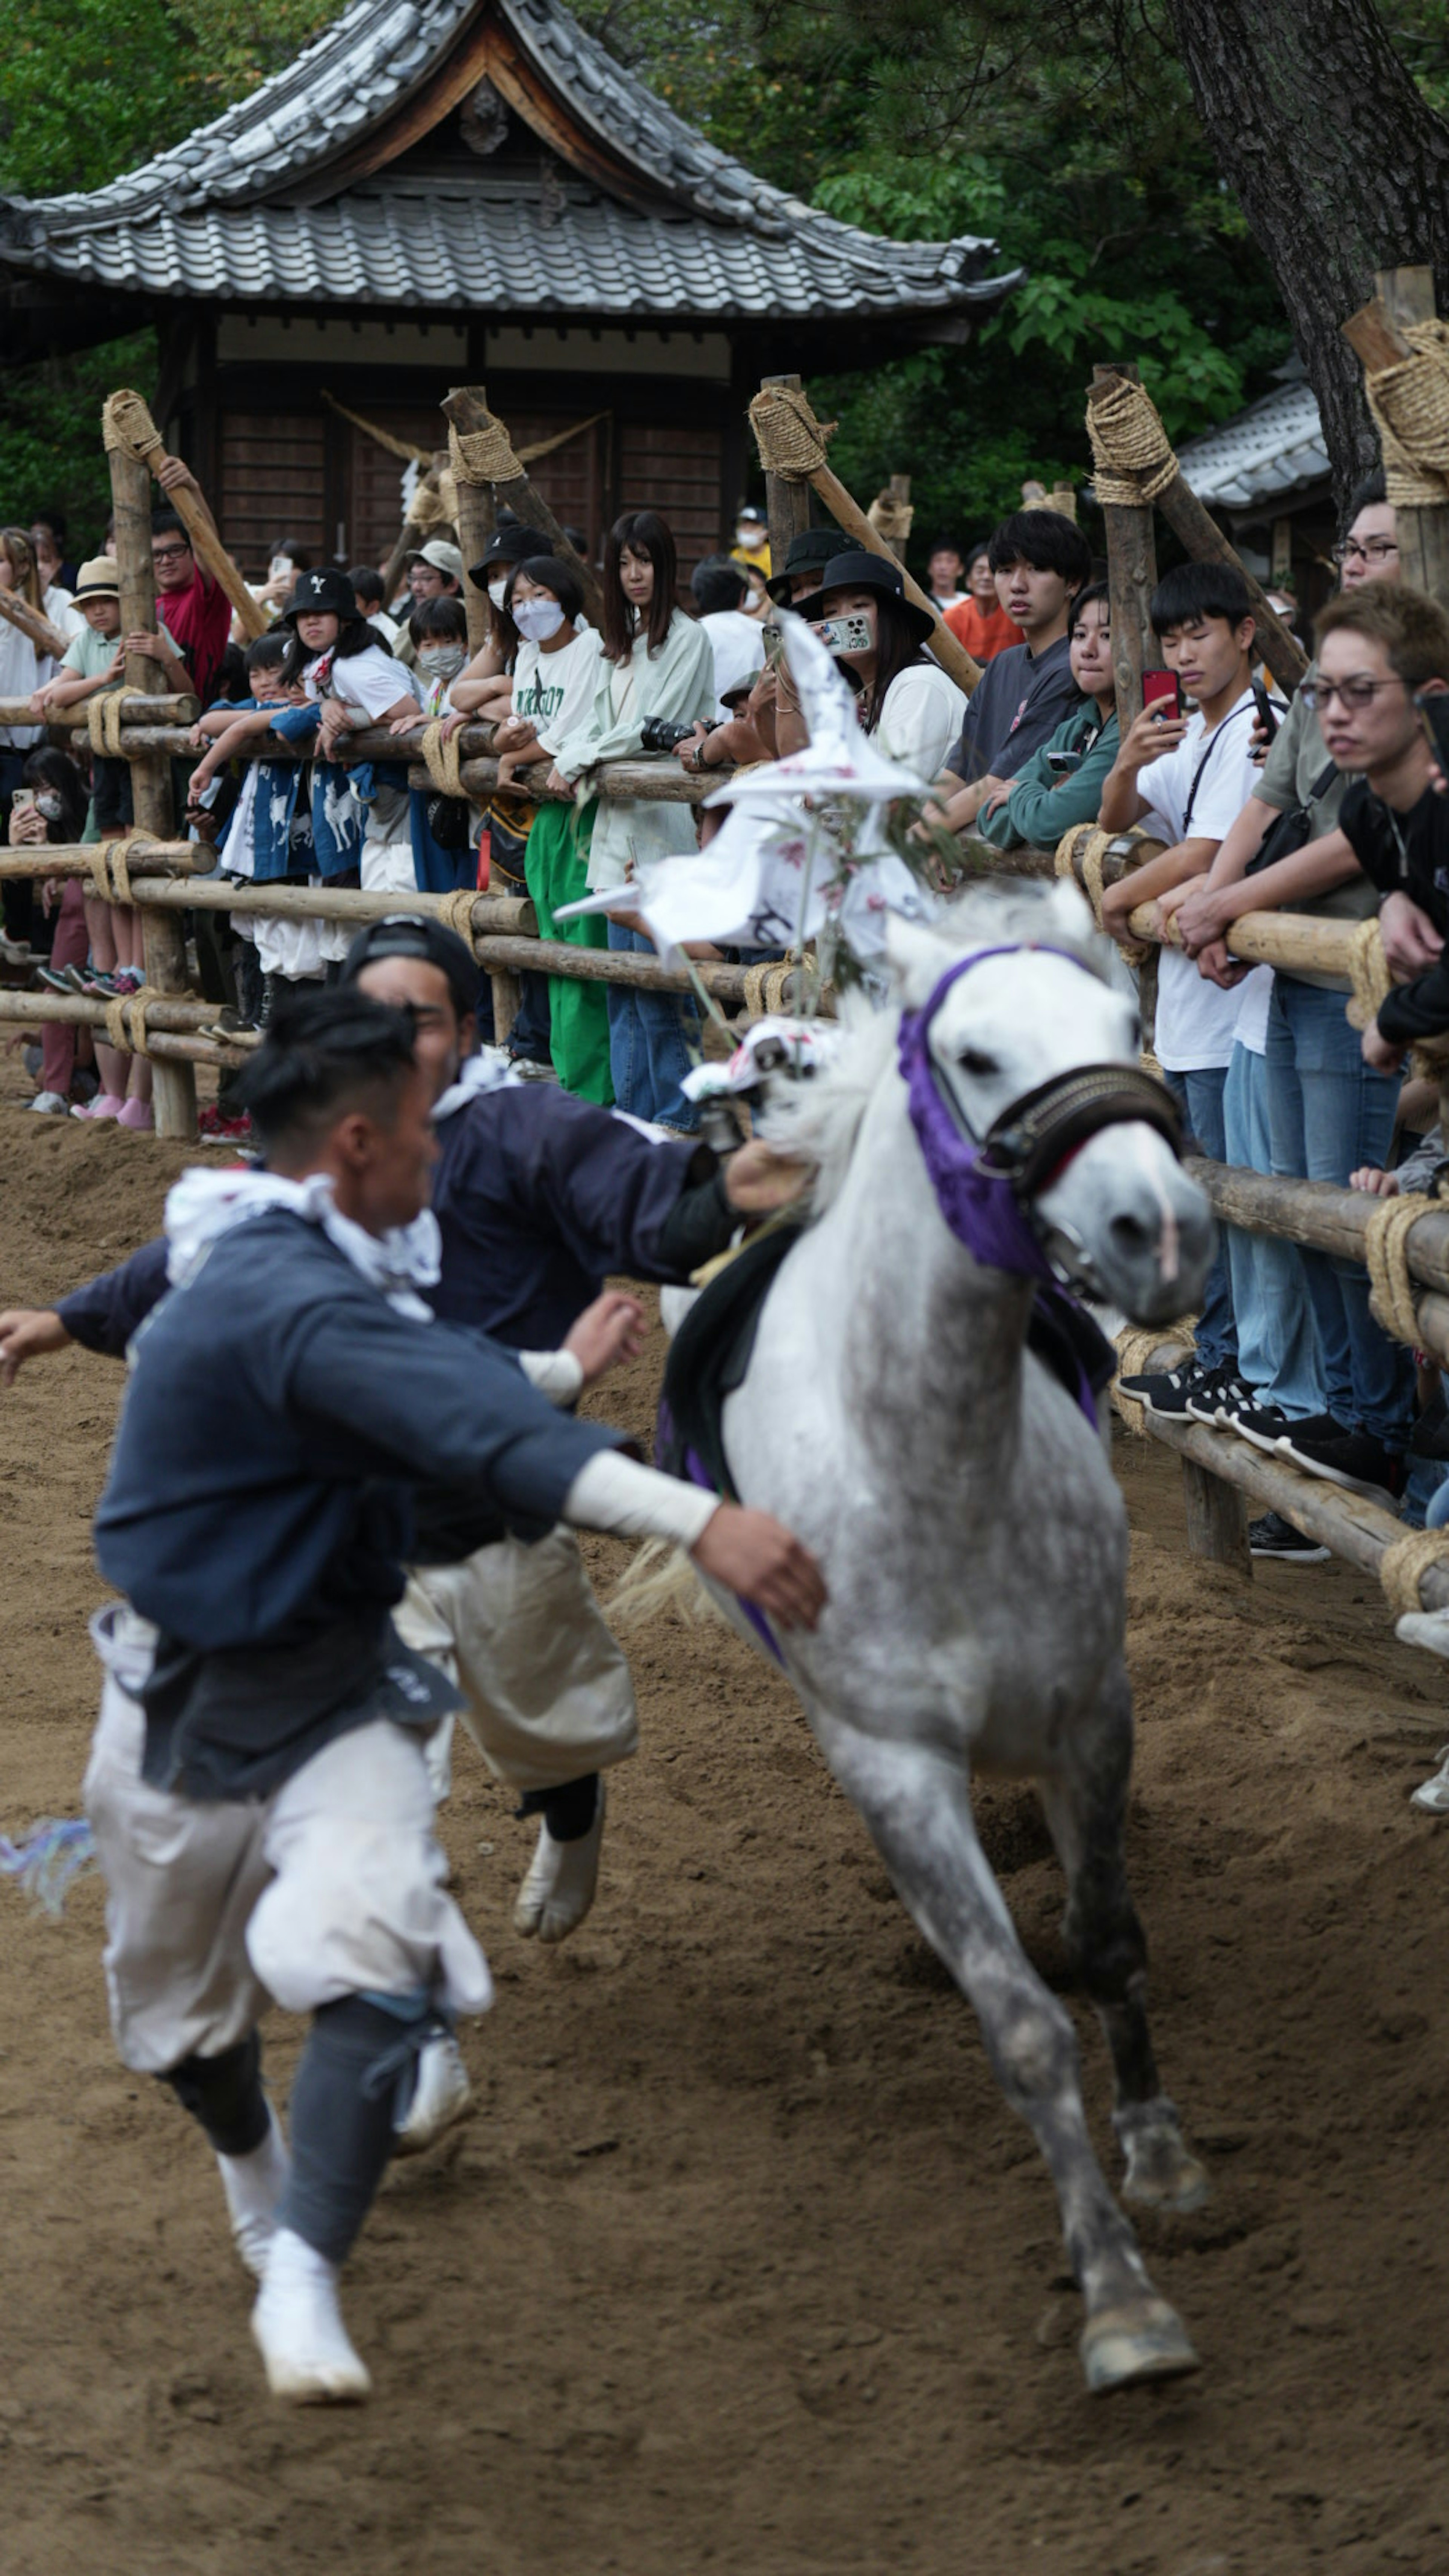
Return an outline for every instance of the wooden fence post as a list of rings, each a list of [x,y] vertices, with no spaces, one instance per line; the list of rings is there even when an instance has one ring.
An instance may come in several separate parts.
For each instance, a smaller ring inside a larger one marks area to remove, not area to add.
[[[1184,1455],[1182,1462],[1188,1553],[1197,1559],[1216,1562],[1250,1580],[1253,1572],[1242,1493],[1236,1487]]]
[[[151,475],[147,464],[122,447],[109,449],[122,634],[156,628],[151,543]],[[159,994],[186,994],[189,988],[182,920],[173,914],[142,908],[144,981]],[[160,841],[171,839],[173,827],[170,763],[164,752],[148,752],[130,760],[130,771],[135,825]],[[190,1064],[157,1060],[153,1061],[153,1097],[156,1134],[172,1138],[193,1138],[197,1133],[194,1071]],[[142,655],[127,655],[124,674],[125,686],[143,692],[154,687],[155,664]]]
[[[1127,504],[1103,504],[1109,571],[1109,601],[1115,690],[1120,739],[1124,736],[1143,708],[1143,670],[1157,663],[1157,645],[1150,618],[1150,601],[1157,582],[1154,517],[1151,503]],[[1159,954],[1154,948],[1138,970],[1139,1003],[1145,1047],[1153,1044]],[[1121,376],[1137,380],[1136,364],[1094,366],[1094,386]]]
[[[811,522],[810,486],[805,481],[771,472],[767,469],[765,475],[767,515],[772,574],[782,573],[791,538],[809,529]],[[764,378],[764,386],[784,387],[796,392],[803,391],[801,376],[796,373]]]
[[[1395,512],[1401,579],[1449,606],[1449,505],[1412,508],[1400,505]],[[1436,294],[1433,268],[1426,266],[1409,266],[1377,272],[1374,284],[1392,321],[1400,326],[1436,318]]]
[[[519,520],[539,530],[548,543],[542,550],[572,565],[583,586],[587,614],[594,626],[602,627],[602,594],[592,568],[578,554],[516,456],[511,457],[517,473],[491,478],[495,507],[509,506]],[[496,438],[503,427],[488,410],[484,388],[453,388],[440,405],[450,424],[454,453],[460,441],[471,434],[490,434]]]
[[[481,562],[486,545],[496,526],[496,511],[491,483],[473,481],[467,476],[460,442],[450,429],[450,455],[457,496],[457,535],[465,570],[463,593],[470,656],[479,653],[488,642],[491,630],[488,596],[466,577],[470,568]]]

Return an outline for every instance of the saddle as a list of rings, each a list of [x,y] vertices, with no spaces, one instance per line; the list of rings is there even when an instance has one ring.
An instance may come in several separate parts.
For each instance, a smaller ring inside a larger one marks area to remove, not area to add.
[[[737,1501],[724,1452],[722,1417],[725,1400],[742,1383],[749,1366],[763,1304],[778,1271],[810,1220],[788,1213],[751,1237],[700,1293],[674,1337],[666,1366],[656,1436],[656,1462],[667,1471]],[[1037,1289],[1028,1326],[1027,1345],[1080,1407],[1094,1430],[1098,1427],[1098,1403],[1117,1372],[1116,1350],[1092,1318],[1066,1291],[1050,1283]]]

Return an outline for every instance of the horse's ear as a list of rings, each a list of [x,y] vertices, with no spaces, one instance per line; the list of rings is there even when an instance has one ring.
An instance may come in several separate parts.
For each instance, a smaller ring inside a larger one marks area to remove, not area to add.
[[[911,1008],[924,1003],[950,960],[952,949],[929,927],[908,920],[897,912],[887,912],[885,926],[886,953],[901,1000]]]
[[[1094,935],[1095,925],[1087,900],[1073,881],[1063,878],[1053,878],[1047,896],[1046,907],[1052,926],[1063,935],[1079,943],[1090,944]]]

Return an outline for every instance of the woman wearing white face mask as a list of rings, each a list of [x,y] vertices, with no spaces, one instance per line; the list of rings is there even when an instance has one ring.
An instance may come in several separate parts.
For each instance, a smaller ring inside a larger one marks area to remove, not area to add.
[[[518,566],[507,593],[507,610],[521,639],[513,670],[513,715],[498,731],[500,792],[522,771],[542,777],[558,746],[590,714],[597,686],[601,639],[583,620],[583,588],[573,568],[557,559],[538,555]],[[592,798],[581,809],[558,801],[535,808],[526,846],[523,874],[538,915],[540,935],[581,945],[607,947],[608,923],[596,916],[558,924],[555,910],[587,893],[587,871],[597,800]],[[563,1088],[601,1105],[612,1105],[607,992],[604,986],[551,977],[549,981],[551,1059]]]

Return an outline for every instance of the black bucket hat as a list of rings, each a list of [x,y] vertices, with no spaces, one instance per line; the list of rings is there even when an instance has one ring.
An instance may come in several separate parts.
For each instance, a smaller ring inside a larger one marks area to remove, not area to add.
[[[934,616],[905,598],[904,578],[900,567],[862,549],[834,555],[825,566],[819,592],[796,602],[794,613],[813,624],[825,617],[825,596],[833,590],[869,588],[896,598],[917,642],[922,644],[934,633],[937,622]]]
[[[510,521],[497,527],[486,542],[482,559],[468,570],[468,578],[477,587],[486,591],[490,573],[495,574],[500,566],[511,567],[547,551],[548,541],[541,531],[520,521]]]
[[[336,614],[343,622],[356,621],[361,614],[351,580],[345,572],[331,566],[299,573],[293,593],[281,615],[281,622],[294,623],[301,614]]]
[[[806,571],[821,572],[839,549],[840,541],[838,530],[808,529],[791,537],[783,564],[766,585],[770,598],[780,605],[790,606],[790,577]]]

